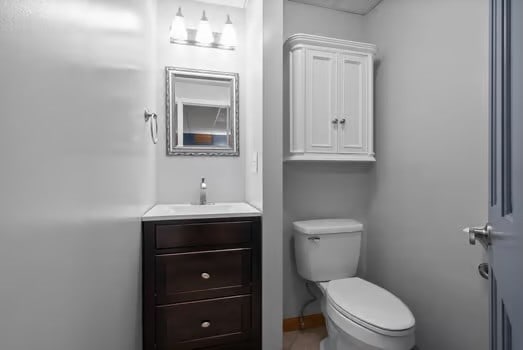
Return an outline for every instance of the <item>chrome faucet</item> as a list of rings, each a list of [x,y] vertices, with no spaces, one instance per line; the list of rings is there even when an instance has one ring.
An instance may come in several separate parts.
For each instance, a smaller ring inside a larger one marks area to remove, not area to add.
[[[200,205],[206,205],[207,203],[207,197],[206,193],[207,185],[205,182],[205,178],[202,177],[200,187]]]

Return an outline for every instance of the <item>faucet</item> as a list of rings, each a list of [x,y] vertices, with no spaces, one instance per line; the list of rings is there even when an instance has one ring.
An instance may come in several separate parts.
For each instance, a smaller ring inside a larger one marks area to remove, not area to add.
[[[205,178],[202,177],[200,187],[200,205],[206,205],[207,203],[207,197],[206,193],[207,185],[205,182]]]

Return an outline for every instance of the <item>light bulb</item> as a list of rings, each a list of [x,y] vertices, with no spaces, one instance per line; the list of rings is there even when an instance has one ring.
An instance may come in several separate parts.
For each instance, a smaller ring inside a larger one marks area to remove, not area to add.
[[[183,16],[181,11],[181,7],[180,6],[176,15],[172,21],[170,29],[170,38],[175,40],[182,41],[186,41],[187,39],[187,32],[185,24],[185,20]]]
[[[227,20],[224,26],[221,36],[220,43],[224,46],[231,47],[235,47],[237,44],[236,33],[233,25],[229,15],[227,15]]]
[[[205,45],[209,45],[213,43],[214,42],[214,38],[212,30],[209,22],[206,16],[205,11],[203,11],[203,14],[199,24],[196,36],[196,40],[197,42]]]

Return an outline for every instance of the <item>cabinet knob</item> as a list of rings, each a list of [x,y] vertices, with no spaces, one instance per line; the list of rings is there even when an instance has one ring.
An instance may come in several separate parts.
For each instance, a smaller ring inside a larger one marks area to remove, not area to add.
[[[340,124],[342,124],[342,125],[346,123],[346,119],[344,118],[340,120]]]
[[[338,118],[334,118],[332,121],[332,124],[337,124],[338,122]]]
[[[212,325],[211,324],[209,321],[205,321],[201,323],[201,327],[204,328],[208,328]]]
[[[204,273],[201,274],[201,277],[204,279],[209,279],[211,277],[210,274],[204,272]]]

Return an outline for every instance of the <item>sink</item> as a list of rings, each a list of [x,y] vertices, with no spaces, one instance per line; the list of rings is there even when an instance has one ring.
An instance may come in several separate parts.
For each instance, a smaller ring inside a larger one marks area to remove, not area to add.
[[[238,202],[240,203],[216,203],[203,205],[193,204],[162,204],[156,205],[152,208],[142,217],[142,221],[167,220],[187,219],[210,218],[235,217],[261,216],[261,211],[246,203]]]

